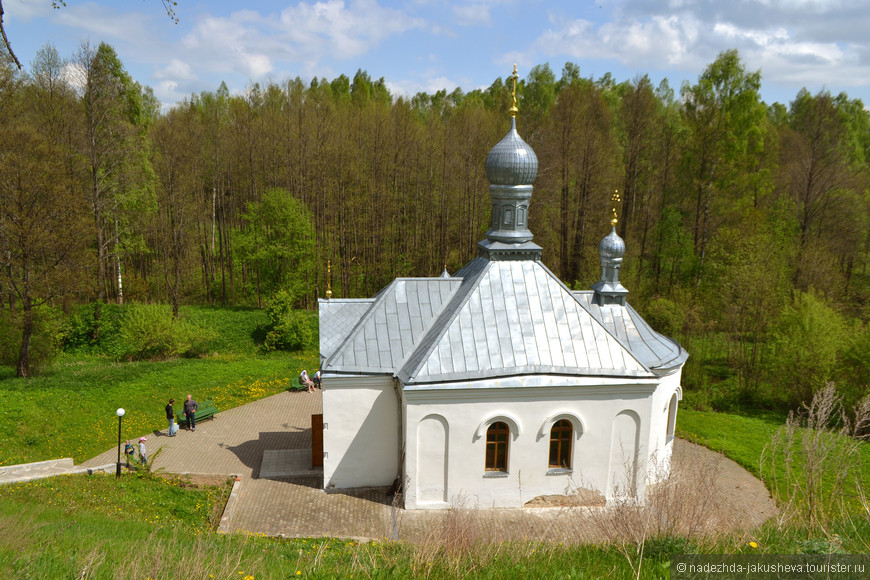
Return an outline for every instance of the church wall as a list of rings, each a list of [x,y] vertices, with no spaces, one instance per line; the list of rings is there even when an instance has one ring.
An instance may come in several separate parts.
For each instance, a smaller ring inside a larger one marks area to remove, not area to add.
[[[640,466],[648,460],[650,420],[655,382],[649,380],[603,386],[599,385],[531,388],[495,388],[412,391],[406,390],[406,425],[405,508],[410,509],[442,509],[452,504],[461,504],[467,507],[520,507],[537,496],[566,494],[579,489],[593,490],[603,497],[610,492],[611,462],[616,418],[625,411],[638,417],[637,433],[631,435]],[[494,421],[503,421],[511,428],[507,472],[489,472],[485,470],[486,429]],[[570,470],[549,468],[550,430],[559,418],[571,421],[573,429]],[[439,454],[431,469],[432,449],[446,448],[444,459]],[[446,489],[439,489],[439,478],[443,468]],[[646,481],[639,476],[638,486],[642,489]],[[434,434],[434,444],[427,434]]]
[[[678,401],[681,397],[680,383],[682,367],[672,373],[661,378],[661,383],[654,393],[653,398],[650,429],[649,447],[652,451],[650,455],[650,463],[647,468],[647,482],[652,483],[660,480],[668,475],[673,448],[673,438],[668,432],[669,415],[671,410],[672,398],[676,395],[674,413],[678,408]]]
[[[334,377],[324,376],[323,381],[324,448],[325,452],[323,465],[324,488],[342,488],[392,485],[399,472],[398,446],[400,407],[391,377]]]

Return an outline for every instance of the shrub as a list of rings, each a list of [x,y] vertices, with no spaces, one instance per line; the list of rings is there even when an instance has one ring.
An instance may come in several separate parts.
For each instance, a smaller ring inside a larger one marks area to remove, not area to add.
[[[773,329],[768,370],[772,382],[786,393],[792,406],[796,407],[802,404],[809,404],[816,392],[824,387],[827,382],[833,379],[837,368],[838,354],[844,344],[846,328],[843,317],[815,293],[797,293],[793,305],[785,308]]]
[[[870,324],[866,324],[861,328],[856,326],[849,334],[842,357],[842,364],[838,372],[842,378],[838,385],[844,396],[844,404],[851,407],[857,404],[858,400],[870,391]]]
[[[125,307],[119,335],[121,357],[130,360],[157,360],[180,356],[195,356],[205,352],[205,345],[211,337],[210,331],[185,320],[173,318],[170,305],[130,305]]]
[[[648,323],[659,332],[671,337],[680,335],[686,322],[686,313],[684,308],[676,302],[663,297],[659,297],[650,301],[645,311],[644,315]]]
[[[276,293],[267,309],[267,314],[269,322],[266,328],[266,336],[263,346],[265,350],[279,350],[296,351],[306,348],[315,344],[315,333],[312,321],[313,317],[310,313],[292,309],[295,299],[287,292],[282,290]]]
[[[70,353],[95,354],[116,357],[121,356],[121,347],[119,339],[119,334],[123,315],[121,306],[114,304],[104,304],[100,302],[81,306],[64,323],[61,333],[61,344],[64,351]]]

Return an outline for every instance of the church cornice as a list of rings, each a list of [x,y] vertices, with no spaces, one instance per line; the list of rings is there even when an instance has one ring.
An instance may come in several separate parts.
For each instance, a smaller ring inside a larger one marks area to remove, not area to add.
[[[491,261],[518,261],[523,260],[540,261],[542,254],[542,248],[533,242],[527,242],[519,244],[512,244],[487,240],[478,242],[478,255],[481,257]]]

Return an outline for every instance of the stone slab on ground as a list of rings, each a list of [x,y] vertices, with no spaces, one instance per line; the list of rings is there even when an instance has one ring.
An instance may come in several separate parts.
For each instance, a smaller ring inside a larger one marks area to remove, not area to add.
[[[279,450],[265,450],[258,477],[262,479],[276,479],[301,477],[306,478],[313,478],[322,477],[322,468],[311,468],[311,449],[281,449]]]
[[[0,467],[0,484],[27,482],[60,475],[67,475],[102,472],[108,473],[116,470],[116,462],[99,465],[83,466],[75,466],[71,458],[58,459]]]

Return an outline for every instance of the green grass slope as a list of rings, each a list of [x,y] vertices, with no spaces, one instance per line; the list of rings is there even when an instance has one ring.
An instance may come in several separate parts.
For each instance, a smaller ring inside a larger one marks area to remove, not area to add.
[[[191,393],[198,400],[212,399],[221,410],[238,406],[291,388],[301,369],[314,369],[320,364],[316,349],[296,353],[276,352],[261,354],[255,341],[265,318],[261,311],[243,309],[187,308],[184,314],[216,330],[217,337],[209,344],[208,355],[194,359],[174,359],[156,362],[120,362],[87,354],[63,355],[39,376],[26,379],[15,378],[12,367],[0,367],[0,466],[63,457],[72,457],[78,464],[117,445],[117,408],[124,408],[123,430],[126,438],[142,435],[166,427],[164,408],[170,397],[179,401]]]

